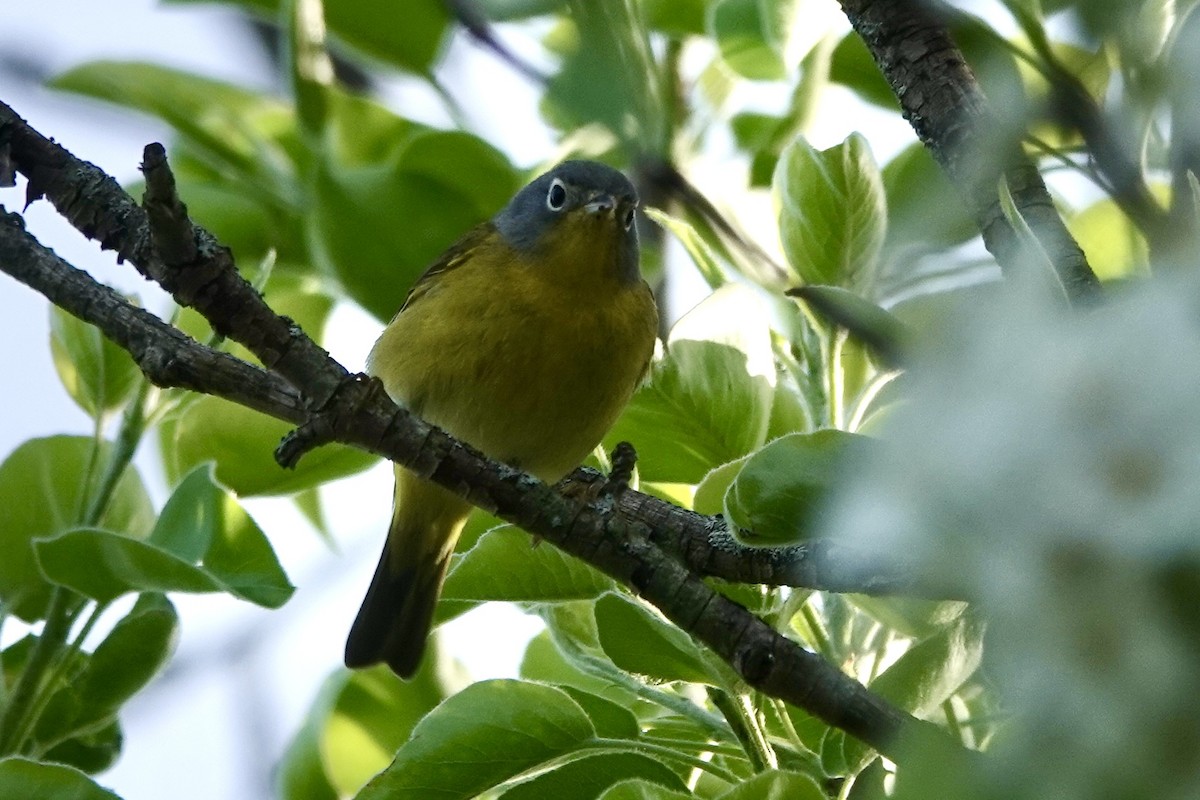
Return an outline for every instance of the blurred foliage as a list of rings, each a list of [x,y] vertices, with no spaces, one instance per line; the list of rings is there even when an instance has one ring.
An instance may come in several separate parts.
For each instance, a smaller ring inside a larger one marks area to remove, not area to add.
[[[529,174],[477,129],[439,129],[329,80],[324,46],[372,75],[427,83],[457,120],[460,87],[441,73],[458,6],[543,43],[521,59],[548,66],[538,109],[566,153],[601,159],[629,171],[657,206],[646,217],[684,246],[668,277],[694,267],[713,292],[673,323],[648,377],[604,443],[634,442],[643,489],[724,518],[744,542],[764,546],[837,535],[898,556],[974,605],[720,584],[722,590],[906,711],[939,724],[967,747],[990,751],[985,772],[942,752],[913,752],[897,766],[813,716],[748,689],[727,665],[604,574],[480,513],[459,545],[437,617],[443,622],[484,601],[516,602],[547,626],[527,647],[518,678],[471,683],[436,647],[409,684],[380,669],[329,675],[277,770],[280,798],[707,798],[1186,798],[1200,795],[1200,718],[1187,700],[1200,686],[1195,424],[1200,366],[1195,250],[1200,168],[1194,82],[1179,79],[1199,59],[1194,2],[1009,0],[986,19],[953,6],[947,18],[971,68],[1000,113],[993,136],[1021,142],[1059,191],[1054,200],[1114,298],[1105,309],[1073,315],[1019,283],[1002,291],[965,204],[926,150],[916,143],[887,158],[870,130],[818,147],[816,121],[847,93],[889,115],[899,106],[863,44],[827,0],[488,0],[463,4],[353,0],[325,4],[328,43],[309,13],[319,2],[226,1],[285,31],[287,97],[149,63],[105,61],[81,65],[53,79],[53,88],[156,116],[172,128],[171,159],[190,213],[224,242],[271,305],[321,341],[334,308],[350,303],[386,321],[426,266],[469,227],[494,215]],[[83,323],[53,311],[51,353],[65,390],[95,422],[95,436],[30,439],[0,463],[0,621],[46,622],[0,652],[0,797],[115,798],[89,779],[120,756],[120,710],[169,660],[179,624],[169,594],[215,591],[275,609],[293,592],[265,532],[241,507],[239,496],[290,495],[309,519],[326,519],[318,486],[365,469],[373,460],[349,448],[325,447],[286,473],[270,457],[286,426],[218,399],[151,389],[121,351]],[[141,439],[157,443],[172,495],[155,510],[129,458]],[[1146,191],[1120,193],[1088,122],[1107,134]],[[651,165],[667,163],[711,196],[712,206],[656,183]],[[186,309],[173,318],[188,334],[247,358]],[[122,595],[138,598],[90,651],[83,642]],[[764,242],[730,234],[767,216],[778,224]],[[662,261],[662,236],[645,236],[648,261]]]

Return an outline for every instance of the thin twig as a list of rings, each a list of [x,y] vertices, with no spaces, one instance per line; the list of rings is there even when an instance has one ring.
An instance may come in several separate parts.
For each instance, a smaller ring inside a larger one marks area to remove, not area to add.
[[[446,4],[450,12],[474,40],[490,51],[520,74],[537,84],[544,86],[550,81],[547,76],[519,57],[500,40],[483,11],[474,0],[446,0]]]

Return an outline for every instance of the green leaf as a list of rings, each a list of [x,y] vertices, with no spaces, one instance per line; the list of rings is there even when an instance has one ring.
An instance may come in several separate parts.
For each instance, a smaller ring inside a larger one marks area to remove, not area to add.
[[[774,394],[769,426],[766,439],[770,440],[787,434],[812,430],[815,426],[811,418],[811,414],[801,397],[799,388],[792,381],[780,381]]]
[[[497,22],[507,22],[527,19],[531,17],[547,15],[561,10],[566,4],[566,0],[476,0],[487,19]]]
[[[782,121],[780,117],[756,112],[742,112],[733,116],[730,121],[730,129],[739,148],[751,154],[769,146]]]
[[[91,475],[94,480],[111,453],[111,445],[104,443],[96,452],[93,439],[86,437],[56,436],[26,441],[14,450],[0,466],[0,507],[4,508],[4,521],[0,528],[0,597],[18,617],[30,622],[43,618],[49,597],[51,586],[37,567],[32,544],[35,539],[56,535],[77,525],[84,512],[88,493],[83,488],[85,476]],[[153,508],[138,473],[130,466],[118,481],[99,525],[133,536],[145,536],[153,524]]]
[[[474,601],[556,601],[594,598],[612,587],[612,580],[580,560],[550,545],[534,545],[528,534],[509,525],[486,532],[474,546],[456,562],[447,577],[442,593],[443,598]]]
[[[495,680],[476,683],[447,699],[417,724],[410,739],[401,747],[391,765],[367,785],[357,800],[403,800],[407,798],[469,798],[520,774],[580,748],[592,739],[596,733],[586,714],[566,693],[556,688],[515,680]]]
[[[187,205],[189,216],[198,224],[206,228],[225,246],[230,248],[238,264],[239,269],[248,279],[253,280],[255,265],[273,252],[279,263],[301,264],[307,257],[303,250],[303,237],[299,217],[291,207],[260,187],[256,192],[250,183],[253,178],[222,172],[214,173],[181,143],[170,155],[172,170],[176,178],[178,194]],[[138,197],[144,192],[144,183],[135,183],[126,187],[131,196]]]
[[[654,30],[659,31],[674,37],[683,37],[689,35],[699,35],[705,33],[705,23],[707,0],[642,0],[643,13],[647,26]]]
[[[310,734],[301,734],[298,741],[309,735],[323,776],[338,796],[349,796],[356,792],[370,779],[386,767],[397,751],[410,736],[415,725],[452,691],[436,669],[423,669],[410,681],[401,681],[384,666],[356,671],[337,670],[326,682],[308,715],[304,728]],[[294,742],[285,761],[294,772],[300,765],[291,750],[301,745]]]
[[[317,173],[310,242],[322,268],[337,279],[352,298],[382,321],[391,318],[402,304],[411,285],[440,254],[471,227],[493,216],[518,189],[515,171],[496,149],[468,133],[431,131],[416,135],[387,161],[355,167],[326,164]]]
[[[827,795],[811,776],[799,773],[773,770],[758,774],[721,795],[718,800],[826,800]]]
[[[69,654],[62,663],[57,683],[53,688],[48,701],[38,714],[32,737],[38,754],[79,733],[79,729],[72,724],[82,711],[80,686],[82,677],[90,664],[90,654],[78,651]],[[95,753],[91,742],[85,743],[77,741],[76,745],[72,745],[73,755],[82,755],[89,763],[95,755],[103,759],[104,755]],[[90,771],[88,764],[81,764],[69,759],[63,761],[86,771]],[[117,751],[120,744],[117,740]]]
[[[89,416],[96,417],[121,406],[133,392],[141,373],[128,352],[108,339],[94,326],[76,318],[57,306],[51,305],[51,354],[60,379],[70,396]]]
[[[121,800],[117,795],[99,786],[80,770],[60,764],[39,762],[21,757],[11,757],[0,760],[0,797],[11,798],[35,798],[39,800]]]
[[[680,320],[670,334],[666,356],[652,365],[650,380],[639,389],[605,441],[610,448],[621,440],[633,442],[639,452],[639,470],[643,481],[696,484],[712,469],[756,450],[766,439],[775,388],[775,364],[764,308],[754,290],[733,284],[720,288]]]
[[[27,634],[0,652],[0,677],[6,686],[12,686],[24,669],[33,648],[39,638],[32,634]]]
[[[100,602],[109,602],[128,592],[215,592],[223,589],[219,582],[203,570],[151,544],[107,531],[93,528],[76,528],[52,538],[41,539],[34,543],[39,565],[50,580]]]
[[[442,47],[450,19],[443,0],[409,0],[404,4],[403,13],[397,13],[396,3],[391,0],[359,0],[355,2],[330,2],[326,5],[325,16],[330,29],[339,40],[375,59],[420,74],[428,74]]]
[[[875,276],[887,226],[887,207],[881,176],[865,138],[853,133],[841,144],[822,151],[815,150],[803,137],[798,138],[782,152],[774,180],[782,245],[790,266],[802,283],[842,286],[869,296]]]
[[[284,151],[265,132],[294,127],[292,111],[277,99],[231,84],[201,77],[191,73],[148,63],[97,61],[79,66],[56,77],[51,83],[53,87],[104,100],[151,114],[163,120],[187,137],[211,159],[243,176],[259,176],[276,195],[292,192],[290,170],[280,166],[291,163]]]
[[[923,144],[917,142],[904,149],[883,167],[882,176],[888,214],[888,252],[908,244],[923,244],[936,247],[954,246],[978,235],[978,229],[959,193]]]
[[[975,673],[981,663],[985,625],[976,615],[968,612],[934,634],[914,645],[869,685],[872,690],[915,716],[927,717],[935,711]]]
[[[325,680],[307,714],[303,725],[289,743],[278,765],[278,779],[279,793],[283,800],[337,800],[339,796],[329,775],[322,754],[321,743],[326,724],[336,698],[352,674],[338,670]]]
[[[715,290],[727,282],[723,271],[715,255],[699,233],[690,223],[654,208],[646,208],[645,213],[656,223],[671,233],[685,248],[699,272],[711,289]]]
[[[901,657],[870,684],[871,690],[917,717],[928,718],[974,674],[981,663],[985,625],[976,615],[967,612],[934,634],[912,646]],[[860,769],[875,756],[870,748],[839,730],[832,732],[826,741],[826,749],[840,751],[840,757],[852,772]]]
[[[549,630],[544,630],[531,640],[526,649],[519,671],[520,677],[529,680],[557,685],[572,696],[591,717],[601,735],[611,736],[602,732],[612,724],[611,720],[600,721],[593,715],[593,708],[587,703],[579,700],[574,691],[579,690],[611,702],[623,710],[630,707],[635,701],[634,696],[614,683],[595,676],[585,671],[563,654],[555,644]],[[595,633],[590,603],[579,602],[571,605],[586,608],[594,637]],[[557,609],[571,608],[566,604],[556,604]],[[558,614],[559,620],[565,615]],[[616,738],[629,738],[624,735]]]
[[[342,168],[367,166],[388,162],[414,137],[434,132],[433,128],[401,117],[382,103],[366,96],[346,91],[339,91],[336,86],[329,89],[330,115],[327,125],[325,147],[326,156]]]
[[[314,487],[295,494],[292,499],[297,509],[316,530],[327,546],[334,552],[338,551],[337,543],[329,526],[324,510],[321,494],[318,487]]]
[[[607,752],[575,760],[518,785],[502,794],[503,800],[544,800],[549,797],[558,800],[592,800],[616,782],[630,778],[640,778],[673,790],[686,791],[686,786],[677,775],[657,760],[635,752]]]
[[[446,4],[440,0],[406,0],[401,15],[392,0],[359,0],[353,3],[343,2],[330,2],[325,5],[328,27],[337,38],[374,59],[423,75],[428,74],[441,49],[449,27],[449,18]]]
[[[48,759],[70,764],[88,772],[96,772],[107,768],[120,753],[122,737],[117,718],[119,710],[132,696],[142,689],[167,661],[175,643],[178,619],[173,608],[163,595],[144,595],[91,654],[77,654],[71,668],[39,717],[34,735],[39,745],[38,752],[45,752]]]
[[[146,594],[141,596],[128,614],[118,622],[91,655],[79,685],[80,714],[71,722],[76,730],[86,730],[114,721],[120,708],[149,682],[168,661],[176,643],[178,632],[178,617],[173,606],[166,597],[156,594]]]
[[[160,425],[160,440],[164,464],[169,479],[176,481],[199,465],[211,461],[216,462],[216,479],[242,497],[289,494],[311,488],[316,485],[365,470],[376,461],[376,457],[351,447],[331,444],[306,455],[294,470],[284,470],[274,460],[273,453],[282,438],[293,426],[220,398],[205,396],[188,402],[180,412]]]
[[[777,80],[786,77],[790,66],[786,51],[785,32],[781,28],[793,15],[794,2],[765,3],[754,0],[718,0],[709,7],[707,25],[710,36],[716,41],[723,60],[735,73],[752,80]]]
[[[359,0],[350,3],[333,0],[325,3],[326,24],[337,39],[372,58],[420,75],[427,75],[441,49],[450,22],[445,5],[439,0],[406,0],[402,14],[398,14],[395,4],[389,0]],[[279,20],[280,0],[223,0],[228,4],[242,7],[270,21]],[[166,0],[178,4],[205,2],[210,0]]]
[[[202,567],[233,595],[267,608],[277,608],[286,603],[294,591],[265,534],[231,494],[221,491],[212,510],[217,515],[213,539],[202,560]]]
[[[595,727],[598,736],[611,739],[636,739],[640,732],[638,719],[626,706],[596,694],[568,685],[560,685],[559,688],[566,692],[585,711]]]
[[[221,523],[220,506],[224,493],[213,481],[213,465],[205,463],[195,468],[180,481],[168,499],[149,538],[149,542],[190,563],[198,562],[208,550]]]
[[[967,607],[963,601],[940,601],[909,597],[890,597],[853,594],[845,596],[854,606],[900,635],[915,639],[924,639],[945,628],[961,615]]]
[[[543,103],[543,113],[555,126],[570,132],[591,125],[600,125],[618,141],[646,152],[665,152],[668,117],[672,112],[662,100],[662,83],[638,4],[626,3],[597,3],[590,0],[569,0],[569,22],[560,28],[559,47],[562,67],[550,79]]]
[[[709,472],[697,487],[693,497],[693,510],[700,514],[711,515],[724,514],[724,499],[727,490],[750,456],[746,456],[718,467]]]
[[[1147,0],[1135,6],[1137,13],[1131,24],[1120,26],[1118,41],[1122,48],[1122,62],[1130,69],[1137,70],[1160,59],[1172,39],[1177,19],[1184,15],[1178,14],[1176,0]],[[1181,31],[1174,35],[1174,42],[1187,41],[1187,34]],[[1176,70],[1181,65],[1171,64]]]
[[[238,120],[268,110],[282,111],[287,107],[279,100],[233,84],[204,78],[193,73],[164,67],[151,63],[107,61],[94,61],[76,67],[55,77],[49,84],[55,88],[109,101],[158,116],[184,132],[206,129],[216,133],[234,133],[239,125]],[[219,124],[231,126],[226,128],[200,128]]]
[[[481,138],[465,132],[452,131],[430,131],[411,137],[400,154],[401,163],[406,174],[425,179],[442,186],[450,187],[458,196],[460,201],[480,217],[491,218],[520,188],[519,176],[505,155]]]
[[[732,739],[724,723],[668,688],[660,690],[646,684],[613,664],[601,646],[595,615],[595,603],[587,600],[542,605],[537,610],[546,623],[548,637],[553,647],[531,647],[523,667],[532,676],[539,672],[550,673],[549,680],[576,686],[629,708],[640,720],[657,719],[665,710],[688,716],[688,724],[702,732],[702,739],[715,735],[722,739]]]
[[[47,750],[42,757],[44,761],[68,765],[90,774],[102,772],[110,768],[120,755],[123,743],[123,734],[118,721],[114,720],[108,725],[100,729],[79,734]]]
[[[1056,299],[1065,307],[1068,302],[1067,292],[1046,247],[1025,218],[1012,196],[1006,175],[1002,174],[998,182],[999,206],[1016,235],[1020,257],[1014,260],[1019,269],[1011,271],[1012,278],[1018,279],[1038,293]]]
[[[594,612],[600,644],[613,663],[622,669],[633,674],[647,676],[658,681],[679,681],[714,684],[717,679],[706,666],[700,648],[688,634],[653,613],[640,604],[615,593],[608,593],[596,600]]]
[[[181,481],[167,502],[149,541],[154,545],[188,563],[201,562],[208,573],[235,595],[267,607],[279,607],[289,598],[293,589],[281,567],[266,536],[233,496],[215,482],[212,464],[206,463],[195,468]]]
[[[830,64],[829,80],[843,85],[855,92],[861,99],[891,111],[899,111],[899,103],[879,68],[859,35],[852,31],[845,36],[834,50]]]
[[[753,544],[774,544],[802,540],[813,532],[821,519],[822,503],[849,454],[866,441],[864,437],[838,430],[829,429],[808,433],[790,434],[774,441],[748,458],[725,494],[724,514],[740,537]]]
[[[751,156],[750,173],[750,185],[757,188],[770,185],[782,151],[799,133],[810,128],[818,110],[820,99],[825,96],[829,81],[830,64],[836,41],[832,33],[826,32],[810,49],[798,66],[789,69],[788,74],[799,74],[786,109],[778,116],[751,111],[741,112],[732,118],[730,124],[739,148]],[[805,36],[810,34],[806,24]]]
[[[888,311],[848,290],[833,286],[807,285],[790,290],[786,293],[805,301],[819,316],[844,329],[858,342],[865,346],[884,366],[894,369],[903,366],[908,343],[912,337],[906,326]]]
[[[1149,251],[1144,237],[1112,198],[1104,198],[1078,213],[1070,216],[1067,221],[1068,229],[1088,257],[1088,262],[1097,276],[1103,280],[1149,274]]]
[[[235,512],[233,522],[206,555],[206,565],[200,568],[153,544],[94,528],[73,529],[52,538],[40,539],[34,544],[38,563],[50,580],[101,602],[108,602],[128,592],[225,592],[265,607],[280,607],[293,592],[267,545],[255,542],[262,535],[256,526],[248,528]]]
[[[165,505],[153,532],[150,537],[151,542],[181,558],[190,562],[198,561],[208,549],[220,524],[220,503],[224,496],[224,491],[214,483],[212,464],[200,464],[180,480]]]
[[[612,786],[599,796],[598,800],[692,800],[697,796],[689,792],[671,790],[659,784],[639,778],[620,781]]]
[[[784,704],[784,710],[802,746],[814,753],[819,753],[823,742],[832,728],[817,717],[813,716],[791,704]]]

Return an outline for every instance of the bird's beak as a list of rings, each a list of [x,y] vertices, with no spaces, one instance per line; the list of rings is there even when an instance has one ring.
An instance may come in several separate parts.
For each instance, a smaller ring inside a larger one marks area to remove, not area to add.
[[[599,214],[611,212],[616,206],[616,200],[612,195],[600,192],[589,195],[588,201],[583,205],[583,209],[589,214]]]

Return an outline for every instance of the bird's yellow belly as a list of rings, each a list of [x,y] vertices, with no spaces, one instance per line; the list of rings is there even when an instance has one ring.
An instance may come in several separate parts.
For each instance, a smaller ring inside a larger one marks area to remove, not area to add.
[[[556,480],[578,465],[595,447],[628,400],[649,357],[654,331],[646,329],[644,303],[652,302],[644,286],[625,288],[610,302],[577,305],[569,302],[540,303],[545,297],[525,286],[524,291],[456,292],[468,301],[434,319],[418,312],[422,303],[400,315],[372,354],[372,371],[382,379],[390,395],[419,415],[494,458],[516,465],[548,481]],[[639,352],[630,352],[627,342],[642,342]]]

